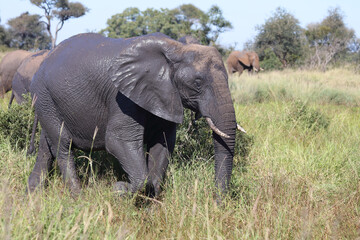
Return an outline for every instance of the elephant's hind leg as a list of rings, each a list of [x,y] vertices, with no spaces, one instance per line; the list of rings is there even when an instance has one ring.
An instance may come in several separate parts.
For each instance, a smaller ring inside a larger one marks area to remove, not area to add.
[[[68,136],[65,129],[63,130],[61,137],[60,135],[59,145],[57,149],[57,157],[56,155],[57,162],[65,184],[70,190],[70,191],[73,196],[77,196],[80,192],[81,190],[81,186],[80,181],[77,175],[75,165],[73,152],[71,148],[71,140]],[[55,149],[52,150],[55,151]]]
[[[45,122],[49,125],[44,125],[44,129],[46,126],[47,133],[49,133],[49,139],[51,143],[50,149],[58,165],[65,184],[69,189],[72,195],[76,197],[80,193],[81,187],[80,181],[77,175],[75,167],[74,157],[71,144],[72,144],[70,135],[67,129],[57,118],[52,118]]]
[[[27,191],[32,192],[36,189],[38,185],[42,186],[45,185],[46,179],[52,166],[53,161],[53,157],[51,153],[49,144],[48,140],[45,135],[45,131],[43,129],[41,132],[38,154],[35,165],[29,177],[28,182],[28,187]]]

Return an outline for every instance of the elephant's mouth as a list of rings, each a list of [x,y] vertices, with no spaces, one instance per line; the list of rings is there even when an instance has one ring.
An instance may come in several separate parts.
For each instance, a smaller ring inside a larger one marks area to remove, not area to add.
[[[230,138],[230,136],[224,133],[215,126],[215,125],[210,118],[206,117],[206,120],[210,128],[217,134],[222,137],[226,138]],[[236,129],[241,132],[246,133],[246,130],[237,123]]]
[[[195,115],[195,120],[197,120],[201,118],[202,116],[203,115],[199,112],[196,112]]]
[[[208,117],[206,117],[206,120],[210,128],[218,135],[225,138],[230,138],[230,136],[224,133],[216,127],[212,120]]]
[[[213,122],[210,117],[205,117],[206,120],[210,128],[217,134],[222,137],[226,138],[230,138],[230,136],[226,134],[216,127],[214,123]],[[246,133],[246,130],[237,123],[236,129],[244,133]],[[195,121],[201,118],[202,116],[203,115],[199,112],[196,112],[195,115]]]

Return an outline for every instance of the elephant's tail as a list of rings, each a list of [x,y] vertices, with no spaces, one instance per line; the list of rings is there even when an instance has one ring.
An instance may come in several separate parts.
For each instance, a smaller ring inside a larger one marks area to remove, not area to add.
[[[35,140],[36,130],[38,123],[38,116],[35,112],[34,122],[33,124],[31,137],[29,147],[27,153],[27,155],[30,155],[34,153],[35,149]]]
[[[14,93],[14,91],[12,91],[10,100],[8,105],[8,109],[12,108],[11,107],[11,105],[15,96]]]

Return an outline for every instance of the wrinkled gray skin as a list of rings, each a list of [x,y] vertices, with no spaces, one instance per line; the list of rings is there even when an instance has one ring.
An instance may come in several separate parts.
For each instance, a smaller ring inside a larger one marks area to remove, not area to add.
[[[33,54],[34,53],[22,50],[16,50],[5,55],[2,59],[0,65],[0,97],[3,98],[5,94],[6,93],[11,90],[12,82],[14,76],[18,68],[26,57]]]
[[[227,60],[226,61],[228,73],[231,74],[238,72],[239,76],[241,75],[244,70],[248,70],[249,74],[260,71],[259,57],[258,56],[255,51],[235,51],[231,52]]]
[[[194,37],[190,35],[186,35],[186,36],[181,37],[178,41],[184,44],[200,44],[200,42]]]
[[[134,193],[143,188],[146,182],[156,198],[160,191],[160,186],[167,168],[170,154],[174,148],[176,133],[176,124],[183,121],[183,106],[212,119],[215,126],[230,137],[223,138],[213,132],[215,152],[215,181],[221,197],[227,190],[232,170],[236,125],[234,109],[228,85],[227,74],[220,55],[216,48],[196,45],[184,45],[160,33],[127,39],[112,39],[91,33],[77,35],[63,42],[49,54],[35,75],[30,87],[31,92],[37,95],[35,109],[42,127],[39,151],[34,168],[28,180],[29,192],[34,191],[37,186],[45,184],[42,175],[47,176],[55,156],[64,181],[74,195],[79,194],[81,185],[75,170],[72,148],[77,148],[87,151],[93,146],[94,150],[105,149],[117,158],[123,168],[128,175],[129,182],[118,182],[113,185],[115,189],[122,192]],[[94,132],[97,133],[93,142]]]
[[[47,50],[43,50],[31,55],[30,55],[23,60],[21,64],[18,68],[14,76],[12,83],[12,93],[9,104],[9,109],[11,105],[14,98],[15,98],[18,104],[20,104],[24,101],[23,94],[29,93],[29,89],[31,81],[34,75],[42,62],[47,55],[49,51]]]

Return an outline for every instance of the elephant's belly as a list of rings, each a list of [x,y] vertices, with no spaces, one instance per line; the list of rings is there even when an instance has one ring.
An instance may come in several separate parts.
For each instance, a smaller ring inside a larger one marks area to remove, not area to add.
[[[105,141],[102,139],[97,139],[93,141],[92,139],[84,139],[76,137],[75,136],[72,140],[73,142],[73,146],[78,149],[85,151],[90,151],[105,150]]]
[[[62,114],[66,129],[68,132],[72,141],[73,146],[79,149],[84,150],[89,150],[92,148],[98,150],[105,148],[105,133],[107,126],[107,115],[106,111],[99,110],[95,111],[92,109],[88,109],[86,114],[82,111],[74,109],[71,113],[67,114]]]

